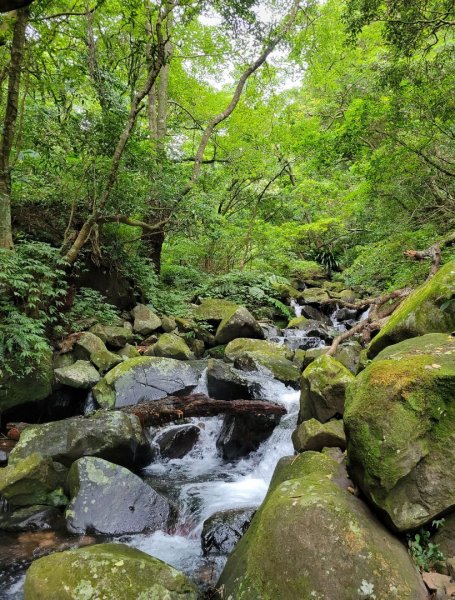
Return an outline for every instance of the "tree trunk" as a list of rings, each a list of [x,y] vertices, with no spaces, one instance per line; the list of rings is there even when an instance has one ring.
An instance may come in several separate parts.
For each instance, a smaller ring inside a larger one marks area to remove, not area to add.
[[[0,248],[12,249],[13,245],[11,217],[11,180],[10,157],[13,145],[18,111],[20,79],[26,39],[25,34],[29,13],[28,8],[18,10],[14,30],[9,69],[7,101],[3,125],[3,132],[0,142]]]
[[[214,416],[221,414],[238,415],[242,414],[257,415],[285,415],[286,411],[283,406],[271,402],[251,400],[214,400],[202,394],[195,394],[184,397],[178,397],[170,396],[162,400],[154,400],[123,408],[121,410],[130,414],[135,414],[140,420],[143,426],[158,426],[181,418]]]
[[[165,239],[165,233],[163,229],[162,229],[153,234],[147,238],[143,240],[147,249],[147,253],[148,257],[152,260],[155,266],[156,271],[159,275],[161,268],[161,263],[162,251]]]

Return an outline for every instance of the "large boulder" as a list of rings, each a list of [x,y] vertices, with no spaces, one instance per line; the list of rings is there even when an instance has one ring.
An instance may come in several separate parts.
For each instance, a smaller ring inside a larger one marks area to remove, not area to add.
[[[289,468],[294,471],[275,478],[274,485],[247,530],[228,559],[217,586],[223,599],[248,600],[266,599],[295,600],[363,600],[425,600],[427,595],[422,582],[404,546],[383,527],[362,501],[337,484],[340,467],[337,462],[323,455],[307,452]]]
[[[241,373],[235,370],[228,364],[220,360],[214,359],[209,359],[207,367],[207,386],[208,394],[211,398],[225,400],[246,399],[250,399],[252,396],[250,389],[251,383],[241,375]]]
[[[138,357],[125,361],[108,372],[93,389],[94,397],[102,408],[116,408],[136,404],[141,401],[162,399],[171,394],[185,394],[191,392],[197,384],[197,375],[190,365],[170,358],[152,357]]]
[[[293,354],[287,347],[264,340],[260,340],[243,338],[232,340],[226,347],[225,352],[225,358],[229,361],[234,362],[234,365],[244,370],[255,370],[257,364],[271,371],[274,377],[285,383],[296,384],[300,378],[300,371],[298,367],[291,362]]]
[[[70,532],[81,534],[90,533],[110,535],[117,535],[129,533],[139,533],[145,530],[154,531],[160,529],[166,529],[170,521],[172,511],[168,501],[129,470],[99,458],[83,457],[72,464],[68,476],[68,485],[71,497],[71,501],[66,510],[67,527]]]
[[[194,355],[183,338],[173,333],[164,333],[159,338],[157,342],[153,347],[153,356],[172,358],[178,360],[190,360],[194,359]]]
[[[220,323],[216,332],[215,339],[215,344],[220,345],[227,344],[231,341],[238,338],[243,338],[264,339],[264,333],[259,324],[251,314],[245,307],[240,306],[228,312]]]
[[[88,417],[74,417],[59,421],[38,425],[29,426],[22,432],[20,440],[10,455],[9,462],[14,465],[34,452],[39,452],[43,455],[68,466],[82,456],[95,456],[109,460],[127,467],[140,467],[150,463],[153,454],[149,444],[143,432],[139,419],[135,416],[118,411],[104,412],[100,411]]]
[[[197,600],[198,596],[197,590],[186,576],[165,563],[147,554],[123,544],[110,543],[92,546],[53,554],[34,561],[27,572],[24,589],[24,600],[92,600],[104,598],[120,600],[154,600]]]
[[[133,330],[140,335],[145,336],[149,335],[161,327],[162,323],[161,319],[147,306],[139,303],[131,312],[132,316],[134,319]]]
[[[34,453],[29,456],[0,470],[0,494],[14,507],[24,506],[41,505],[59,506],[68,503],[63,491],[63,487],[66,477],[66,470],[59,465],[54,463],[49,457],[45,457],[38,453]]]
[[[301,380],[301,391],[299,420],[302,421],[314,418],[323,423],[335,417],[343,415],[346,387],[354,378],[353,374],[342,364],[331,356],[324,354],[315,359],[304,371]]]
[[[314,451],[319,451],[326,447],[337,447],[343,450],[346,448],[346,439],[342,420],[333,420],[323,424],[315,419],[302,422],[293,433],[292,438],[294,447],[297,452]]]
[[[329,295],[325,289],[315,287],[313,288],[309,288],[301,292],[300,296],[303,301],[308,304],[319,304],[330,299]]]
[[[90,389],[100,380],[100,376],[98,372],[90,362],[83,360],[78,360],[73,364],[68,366],[55,369],[54,373],[57,381],[64,385],[78,389]]]
[[[429,334],[424,336],[407,340],[383,350],[367,368],[361,372],[348,388],[344,418],[348,441],[349,466],[353,477],[369,499],[383,512],[392,526],[399,531],[413,530],[455,507],[455,338],[444,334]]]
[[[30,359],[33,369],[31,373],[22,377],[8,374],[0,365],[0,411],[6,410],[15,406],[29,402],[42,400],[51,394],[52,390],[53,375],[52,352],[50,348],[41,352]]]
[[[414,291],[395,311],[386,324],[372,341],[368,349],[368,357],[372,358],[386,347],[406,339],[435,332],[450,333],[455,330],[455,261],[451,261],[442,267],[433,278]]]

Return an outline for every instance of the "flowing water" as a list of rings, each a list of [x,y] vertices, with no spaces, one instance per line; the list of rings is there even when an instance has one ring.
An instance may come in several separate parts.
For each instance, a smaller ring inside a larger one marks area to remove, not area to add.
[[[257,451],[240,460],[230,462],[223,460],[216,447],[216,441],[224,420],[218,417],[190,419],[201,431],[199,440],[188,454],[181,459],[158,459],[144,470],[143,476],[153,487],[167,495],[177,506],[179,515],[173,532],[159,531],[149,534],[121,536],[115,540],[127,543],[170,564],[186,573],[202,587],[215,583],[227,557],[206,558],[202,555],[201,534],[204,521],[213,514],[230,509],[256,509],[265,497],[275,466],[281,457],[293,454],[291,434],[296,425],[299,406],[299,392],[273,379],[270,373],[265,370],[251,373],[242,373],[242,377],[247,377],[256,398],[277,402],[285,407],[287,412],[269,438],[261,444]],[[22,544],[16,542],[16,547],[3,536],[0,542],[0,557],[9,553],[11,567],[0,574],[0,600],[22,599],[22,589],[25,569],[31,557],[21,559]],[[296,330],[285,330],[281,335],[270,337],[276,342],[294,349],[302,342],[304,334]],[[206,375],[204,371],[195,392],[206,393]],[[332,327],[343,331],[343,325],[332,318]],[[292,303],[297,317],[301,314],[301,307],[296,303]],[[74,537],[63,536],[62,544],[70,544]],[[19,555],[14,563],[14,551]],[[87,543],[93,543],[99,540],[90,539]],[[323,343],[319,340],[318,345],[323,347]]]

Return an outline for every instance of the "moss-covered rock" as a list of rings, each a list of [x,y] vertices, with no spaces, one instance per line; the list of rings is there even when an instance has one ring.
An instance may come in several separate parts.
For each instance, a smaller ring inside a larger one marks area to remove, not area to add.
[[[189,393],[197,384],[197,377],[195,372],[187,363],[169,358],[145,356],[127,360],[115,367],[105,375],[93,389],[94,397],[102,408],[112,408],[132,405],[142,400],[154,400],[163,398],[170,394],[181,393]]]
[[[116,365],[120,363],[122,359],[118,355],[111,352],[107,349],[103,341],[97,336],[90,332],[83,332],[75,343],[73,352],[76,358],[78,359],[91,361],[101,372],[105,372]]]
[[[248,530],[229,557],[217,586],[222,599],[249,600],[354,600],[425,600],[427,595],[421,580],[404,546],[379,523],[363,502],[335,483],[340,465],[326,456],[305,452],[311,457],[299,464],[297,469],[294,464],[285,475],[293,477],[280,483],[276,480],[259,511],[255,514]]]
[[[142,304],[137,304],[131,312],[131,314],[134,319],[133,330],[141,336],[145,336],[149,335],[156,330],[161,327],[162,323],[160,318],[156,315],[150,307]]]
[[[74,364],[54,370],[56,380],[61,384],[78,389],[89,389],[93,386],[100,380],[100,376],[98,372],[90,362],[83,360],[77,360]]]
[[[335,353],[334,358],[344,365],[351,373],[356,374],[358,367],[360,356],[363,350],[361,344],[356,341],[352,340],[340,345]]]
[[[134,339],[134,335],[132,331],[126,327],[112,326],[108,326],[97,324],[90,328],[90,332],[97,336],[110,348],[117,349],[124,347],[128,343],[132,343]]]
[[[292,438],[294,447],[297,452],[314,451],[319,451],[326,447],[340,447],[343,451],[346,447],[346,439],[342,420],[333,420],[323,424],[314,419],[302,422],[293,433]]]
[[[321,288],[313,287],[315,288],[308,288],[301,292],[300,297],[305,303],[312,304],[319,304],[324,301],[329,300],[329,295],[325,289]]]
[[[302,329],[310,323],[310,319],[304,316],[299,316],[301,317],[296,317],[290,320],[287,326],[288,329]]]
[[[178,360],[190,360],[194,359],[194,355],[183,338],[173,333],[164,333],[159,338],[157,342],[153,347],[153,356],[172,358]]]
[[[227,314],[230,314],[240,306],[228,300],[207,298],[202,300],[201,304],[193,308],[192,311],[194,318],[212,323],[217,325],[225,318]]]
[[[327,351],[327,347],[322,347],[318,348],[310,348],[306,350],[305,349],[305,354],[303,362],[303,369],[305,369],[320,356],[325,355]]]
[[[6,374],[0,364],[0,411],[28,402],[41,400],[49,396],[52,390],[53,373],[52,352],[50,348],[29,359],[33,366],[33,370],[30,374],[23,377],[19,377]]]
[[[117,350],[116,354],[123,360],[126,360],[131,358],[135,358],[140,356],[140,354],[136,347],[129,344],[126,344],[125,346]]]
[[[455,330],[455,261],[451,261],[442,267],[433,278],[414,291],[396,310],[386,324],[372,341],[368,349],[369,358],[376,356],[381,350],[390,345],[395,344],[405,339],[436,332],[450,333]]]
[[[350,470],[353,477],[372,502],[385,513],[391,525],[402,532],[421,526],[455,506],[455,446],[454,442],[455,418],[455,338],[444,334],[430,334],[408,340],[387,348],[361,372],[348,388],[344,418],[348,439],[348,451]]]
[[[97,456],[128,467],[141,467],[150,462],[153,454],[137,417],[118,411],[104,412],[100,411],[88,417],[75,417],[39,425],[28,426],[22,433],[20,440],[10,455],[9,460],[10,464],[17,464],[31,454],[38,452],[47,457],[69,466],[76,460],[83,456]]]
[[[225,352],[226,360],[233,361],[235,365],[244,370],[255,370],[257,364],[269,370],[276,378],[285,383],[293,384],[297,383],[300,377],[300,371],[298,367],[291,362],[292,358],[292,351],[285,347],[268,341],[239,338],[230,342],[226,347]]]
[[[198,600],[197,590],[187,577],[165,563],[140,551],[121,544],[100,544],[94,546],[61,552],[36,560],[27,571],[24,590],[24,600],[92,600],[105,598],[121,600]]]
[[[215,339],[215,344],[220,345],[227,344],[231,341],[238,338],[245,338],[264,339],[264,333],[260,326],[248,310],[241,306],[226,312],[224,318],[220,323],[216,332]]]
[[[323,423],[335,417],[343,415],[346,387],[354,378],[351,372],[337,360],[330,356],[323,354],[311,363],[302,374],[301,383],[300,412],[298,420],[302,421],[314,418]]]
[[[68,501],[63,491],[63,487],[66,477],[66,470],[60,466],[53,463],[51,459],[36,452],[0,470],[0,494],[13,506],[31,506],[36,504],[55,506],[65,505]]]
[[[162,328],[164,332],[169,333],[173,332],[177,328],[177,324],[175,319],[173,317],[167,316],[163,316],[161,319]]]
[[[68,485],[71,496],[71,500],[65,512],[68,530],[72,533],[84,534],[89,533],[116,535],[131,533],[139,533],[145,530],[153,531],[167,528],[171,517],[171,508],[167,500],[129,470],[99,458],[91,457],[84,457],[74,462],[68,474]]]

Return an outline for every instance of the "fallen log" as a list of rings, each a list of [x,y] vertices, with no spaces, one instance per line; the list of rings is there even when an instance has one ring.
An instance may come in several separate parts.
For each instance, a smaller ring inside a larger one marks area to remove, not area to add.
[[[159,426],[182,418],[215,416],[220,414],[237,415],[247,414],[252,415],[270,415],[281,416],[286,414],[285,407],[272,402],[256,400],[213,400],[202,393],[181,397],[170,396],[161,400],[153,400],[121,408],[120,410],[138,416],[143,426]]]

